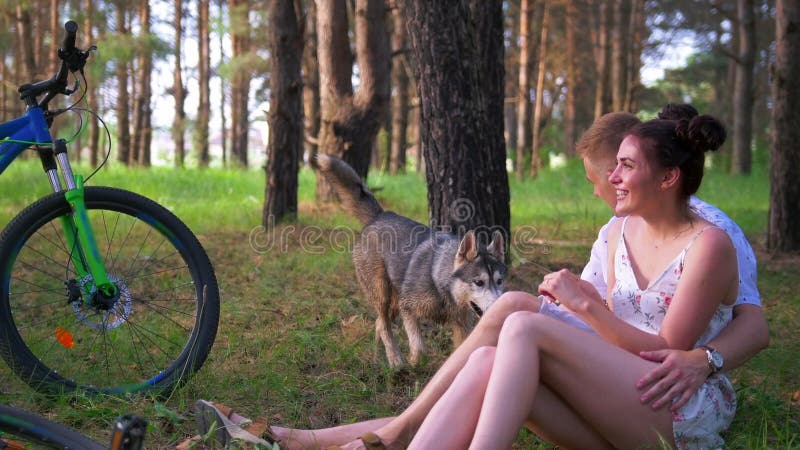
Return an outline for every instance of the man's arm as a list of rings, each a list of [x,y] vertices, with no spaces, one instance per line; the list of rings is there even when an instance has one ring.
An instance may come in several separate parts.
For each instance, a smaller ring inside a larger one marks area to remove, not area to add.
[[[672,411],[676,410],[683,406],[707,379],[711,372],[705,351],[701,347],[690,351],[672,350],[660,350],[641,353],[642,358],[662,363],[646,374],[636,386],[642,391],[641,399],[643,403],[651,403],[654,410],[669,404]],[[754,305],[744,304],[734,307],[732,320],[715,339],[707,344],[723,354],[724,365],[722,370],[727,371],[734,369],[749,361],[752,357],[769,344],[768,326],[762,308]],[[679,399],[672,404],[674,398]]]

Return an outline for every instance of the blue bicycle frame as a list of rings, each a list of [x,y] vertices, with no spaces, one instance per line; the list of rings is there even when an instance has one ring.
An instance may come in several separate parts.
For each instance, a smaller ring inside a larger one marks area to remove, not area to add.
[[[30,106],[24,116],[0,124],[0,175],[21,152],[31,146],[35,146],[39,152],[45,171],[48,176],[53,192],[63,192],[72,210],[72,214],[61,218],[67,244],[77,250],[71,255],[75,269],[80,278],[91,276],[98,291],[109,298],[116,294],[116,287],[109,279],[101,258],[87,214],[84,198],[83,178],[73,175],[66,151],[66,144],[62,139],[53,142],[43,110],[37,106]],[[58,171],[59,166],[66,186],[66,192],[62,187]],[[89,303],[92,297],[91,292],[87,292],[83,297],[85,302]]]

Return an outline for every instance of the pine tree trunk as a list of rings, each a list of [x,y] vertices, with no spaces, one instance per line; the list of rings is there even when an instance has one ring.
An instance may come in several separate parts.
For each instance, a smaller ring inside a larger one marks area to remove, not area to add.
[[[410,69],[407,63],[407,40],[404,13],[401,5],[396,5],[392,12],[393,27],[392,36],[392,48],[394,55],[392,64],[391,81],[395,93],[391,101],[391,147],[389,161],[389,174],[405,173],[409,106],[409,80],[408,73]]]
[[[117,102],[116,106],[117,120],[117,138],[118,160],[127,166],[130,161],[131,150],[130,129],[130,122],[129,115],[130,111],[128,87],[128,76],[129,64],[127,60],[118,60],[116,64],[117,90]],[[116,15],[116,30],[118,34],[123,35],[128,33],[127,29],[125,1],[119,0],[116,5],[117,6]]]
[[[309,0],[305,15],[305,44],[303,54],[303,89],[304,123],[305,136],[310,137],[304,143],[306,155],[309,161],[318,153],[317,139],[320,128],[320,76],[317,52],[317,17],[316,2]]]
[[[733,150],[731,172],[735,174],[749,174],[751,169],[752,115],[754,98],[753,94],[754,66],[756,47],[755,22],[753,10],[754,0],[738,0],[739,45],[739,49],[734,88],[734,95]]]
[[[609,37],[610,15],[611,10],[608,6],[606,0],[594,0],[593,6],[593,12],[589,19],[595,18],[593,27],[591,25],[595,67],[595,83],[594,118],[597,118],[609,111],[610,104],[609,73],[610,64]]]
[[[199,83],[199,101],[196,128],[196,146],[198,153],[199,165],[202,167],[208,167],[210,161],[209,142],[210,98],[210,34],[209,11],[209,0],[198,0],[199,5],[198,24],[199,70],[198,85]]]
[[[551,0],[545,0],[541,31],[540,43],[538,60],[536,95],[533,114],[531,154],[531,158],[529,172],[530,177],[536,177],[538,172],[542,165],[540,150],[540,138],[545,115],[543,111],[544,85],[544,80],[547,55],[547,45],[549,29]]]
[[[771,252],[800,252],[800,201],[800,185],[797,181],[800,177],[800,151],[797,145],[800,140],[800,129],[797,125],[800,121],[800,0],[777,0],[775,58],[772,69],[772,97],[774,102],[772,112],[772,143],[770,153],[770,203],[767,246]]]
[[[248,167],[248,148],[249,114],[248,102],[249,98],[249,89],[251,78],[250,69],[247,64],[238,64],[233,74],[231,82],[231,128],[232,132],[231,151],[240,167]],[[248,17],[250,10],[249,0],[228,0],[231,29],[231,36],[233,55],[234,60],[244,58],[250,50],[250,27]]]
[[[518,89],[516,98],[517,114],[516,160],[515,171],[518,179],[524,178],[526,157],[530,154],[532,105],[530,97],[531,83],[531,77],[533,73],[533,67],[539,35],[532,32],[533,13],[535,0],[522,0],[520,5],[519,58]]]
[[[89,161],[91,166],[95,168],[98,164],[99,154],[99,148],[100,128],[97,120],[90,120],[88,125],[89,131]],[[92,0],[83,0],[83,11],[85,15],[83,35],[85,38],[84,47],[88,48],[93,45],[94,33],[94,26],[92,18],[94,13],[94,9]],[[98,91],[98,87],[100,80],[89,80],[86,96],[88,106],[90,110],[99,113]]]
[[[294,0],[270,0],[270,51],[272,62],[270,85],[269,135],[266,191],[265,195],[266,199],[261,222],[266,228],[285,218],[290,219],[295,218],[297,210],[298,169],[303,146],[302,91],[301,72],[303,40],[298,22],[299,18],[294,6]]]
[[[509,204],[507,175],[505,171],[505,153],[502,136],[502,84],[497,80],[504,67],[495,59],[502,54],[502,35],[497,30],[502,17],[500,1],[473,2],[472,16],[468,3],[462,0],[445,0],[433,2],[426,0],[406,0],[403,5],[407,15],[409,34],[415,60],[414,64],[420,101],[420,141],[425,161],[431,227],[462,234],[467,230],[482,227],[498,227],[508,233]]]
[[[357,91],[353,92],[351,79],[352,73],[352,55],[349,51],[347,10],[345,0],[318,3],[318,51],[321,89],[320,104],[321,120],[319,138],[320,152],[341,156],[362,178],[366,178],[377,133],[384,120],[390,97],[390,49],[386,21],[386,8],[383,0],[355,0],[355,44],[360,83]],[[325,201],[333,198],[330,186],[320,177],[317,183],[317,199]]]
[[[611,103],[613,111],[624,111],[625,105],[625,96],[627,91],[628,57],[629,35],[628,37],[630,6],[631,0],[615,0],[613,7],[613,25],[611,29],[611,69],[610,73],[611,83]]]
[[[183,25],[182,21],[183,13],[183,4],[182,0],[174,0],[174,8],[173,27],[175,35],[173,45],[173,55],[174,59],[173,74],[173,81],[174,113],[172,128],[172,136],[174,144],[174,164],[176,168],[180,168],[184,167],[186,153],[185,142],[185,92],[182,77],[182,65]]]
[[[577,30],[579,18],[576,0],[566,0],[566,43],[567,47],[566,52],[566,82],[567,90],[564,108],[564,149],[567,156],[575,156],[576,120],[576,93],[578,90],[580,74],[578,72],[576,61],[578,51],[577,48]]]
[[[135,154],[135,164],[147,167],[151,165],[150,155],[150,145],[152,137],[151,122],[151,106],[152,53],[146,45],[138,57],[138,86],[136,94],[135,107],[134,140],[133,150]],[[140,0],[139,5],[140,37],[148,38],[150,31],[150,8],[148,0]]]

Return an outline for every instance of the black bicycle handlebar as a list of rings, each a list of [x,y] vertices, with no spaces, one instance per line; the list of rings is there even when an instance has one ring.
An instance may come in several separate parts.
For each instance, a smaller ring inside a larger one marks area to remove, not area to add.
[[[58,51],[58,56],[62,62],[56,75],[51,79],[23,85],[18,89],[21,98],[27,102],[30,106],[37,106],[47,109],[47,105],[56,95],[61,94],[69,95],[73,92],[67,90],[67,80],[69,72],[75,72],[83,69],[89,55],[89,51],[82,51],[75,46],[76,38],[78,27],[77,23],[71,20],[64,23],[65,35],[62,43],[62,47]],[[36,97],[46,93],[46,95],[40,102],[36,103]]]

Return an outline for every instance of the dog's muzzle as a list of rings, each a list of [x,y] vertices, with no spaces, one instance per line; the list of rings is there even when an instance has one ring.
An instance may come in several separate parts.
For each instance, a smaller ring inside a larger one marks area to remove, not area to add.
[[[473,311],[479,318],[482,317],[483,311],[476,303],[471,301],[470,304],[471,307]]]

